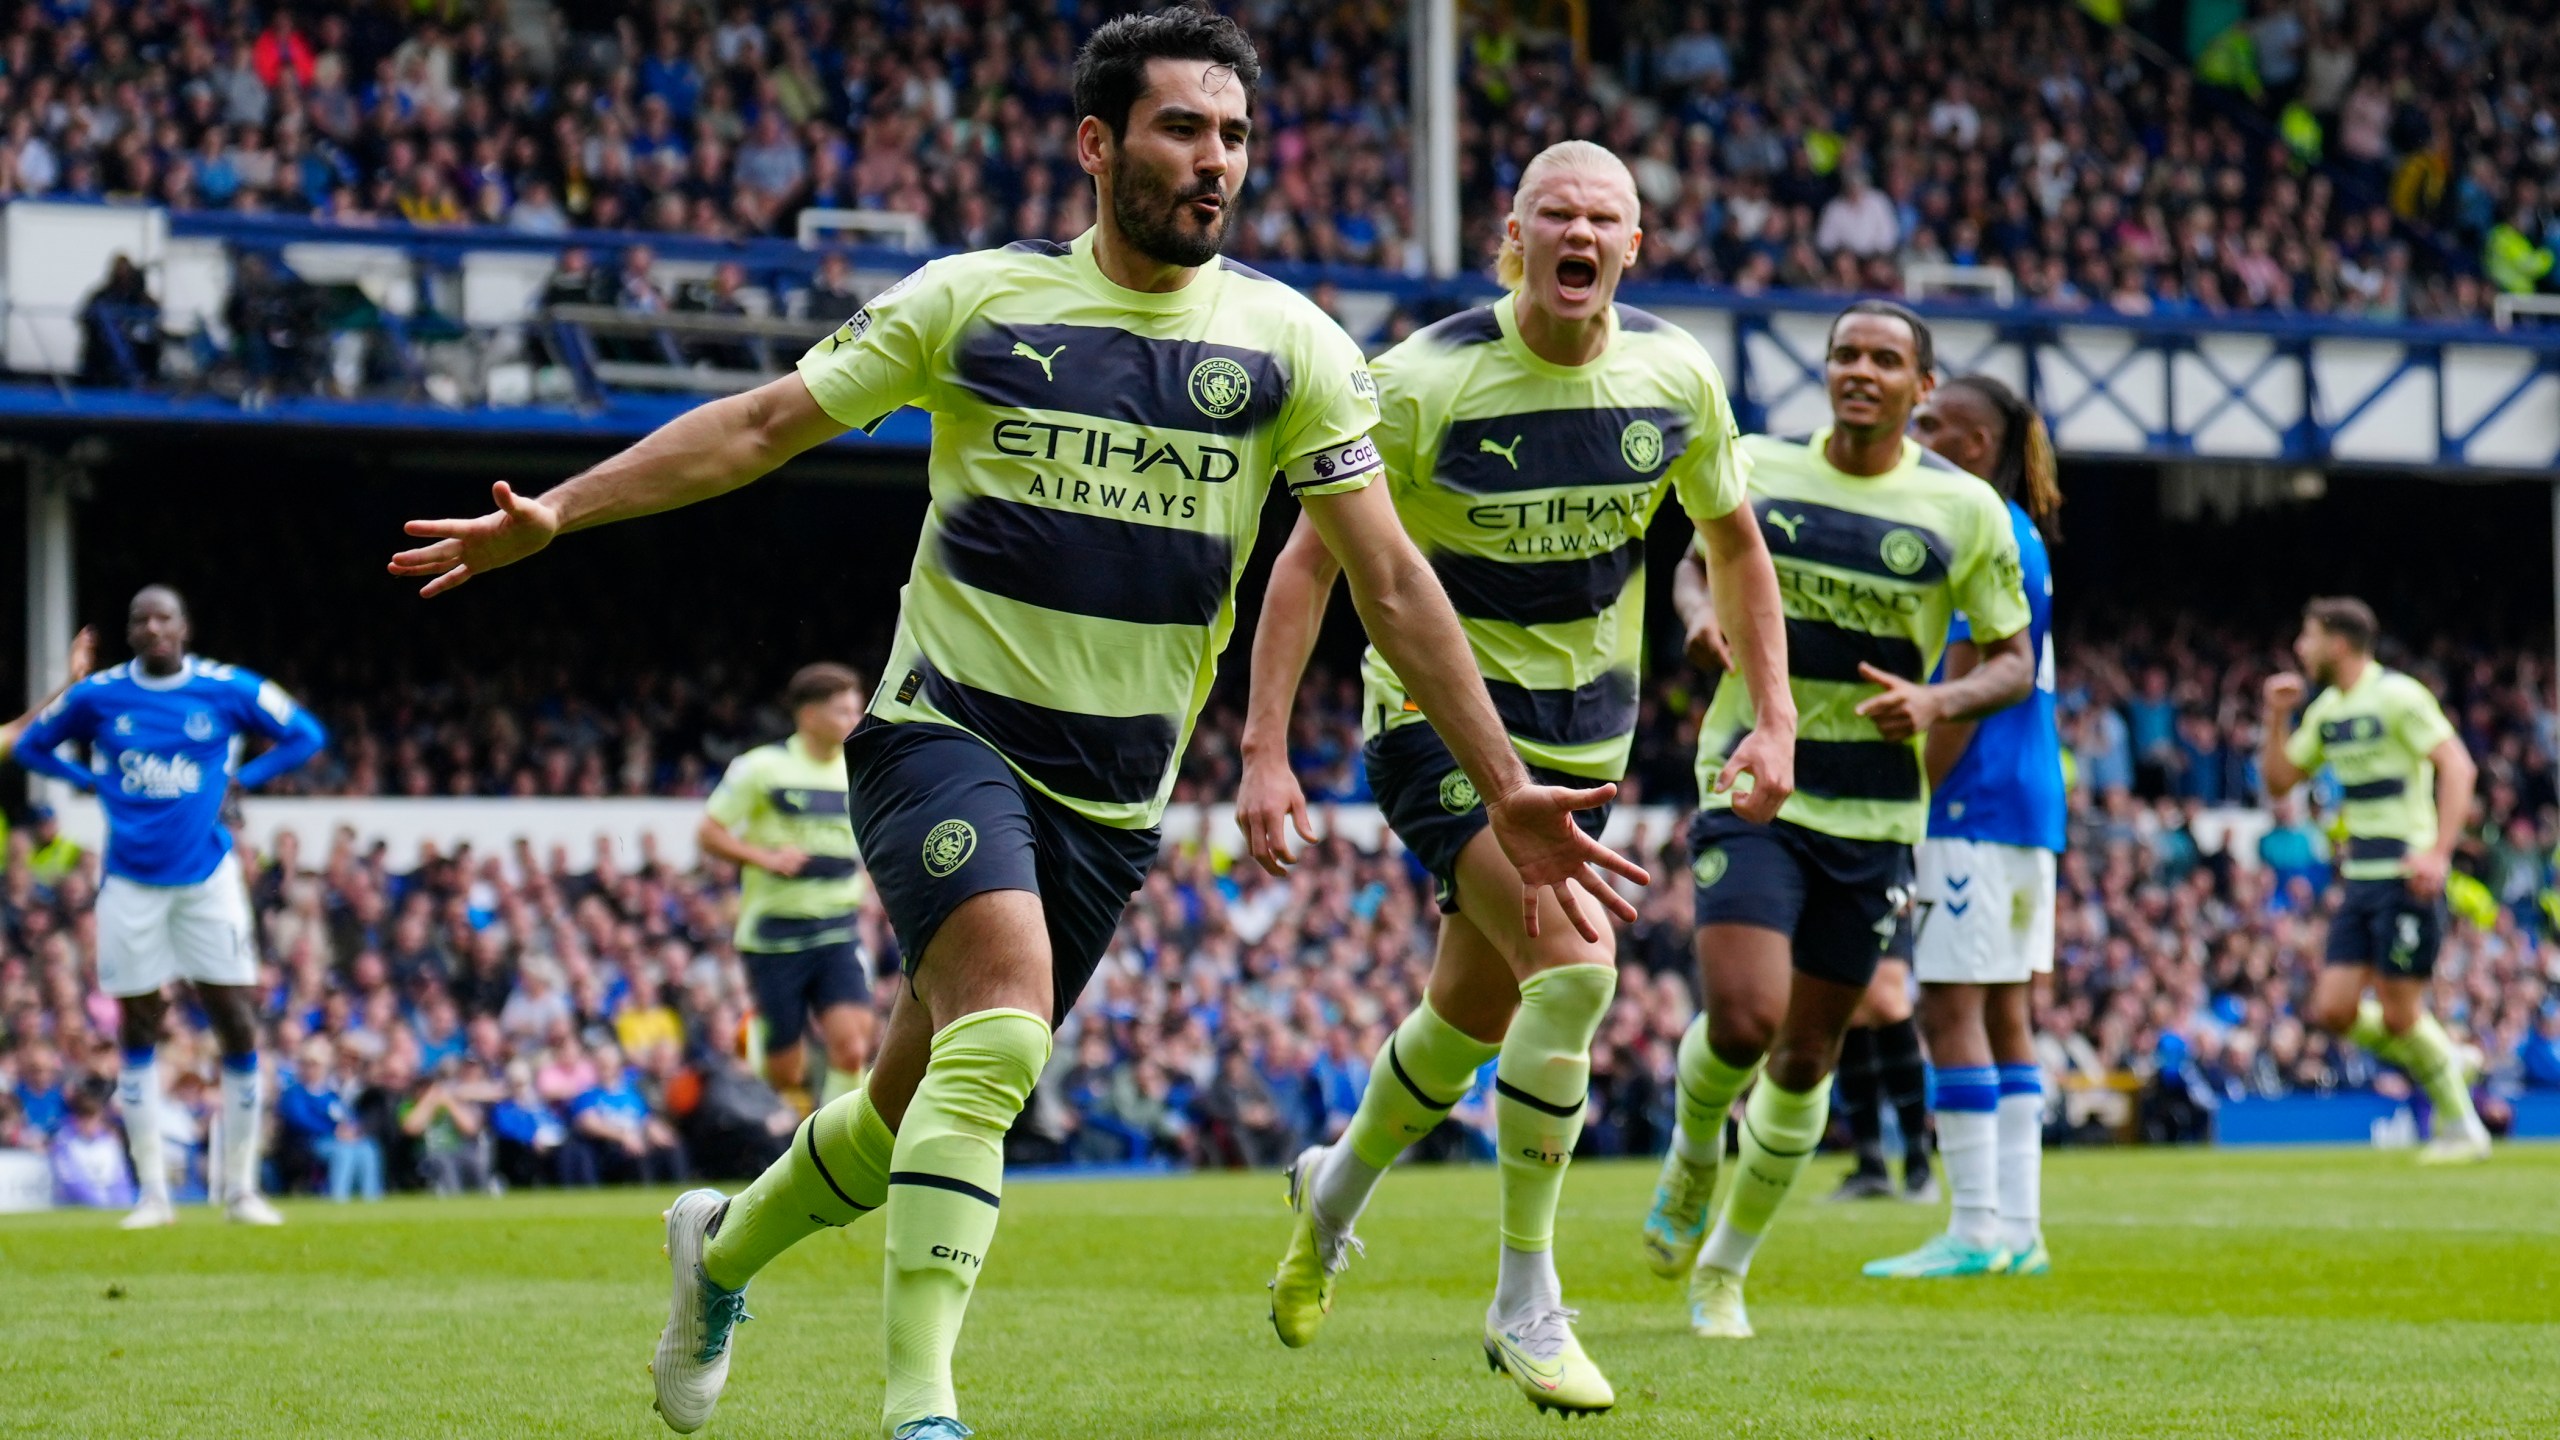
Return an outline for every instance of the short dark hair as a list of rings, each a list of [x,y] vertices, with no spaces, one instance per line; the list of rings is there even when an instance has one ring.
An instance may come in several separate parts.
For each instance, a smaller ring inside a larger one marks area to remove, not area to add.
[[[1922,375],[1934,372],[1935,364],[1933,336],[1926,322],[1908,307],[1889,300],[1869,298],[1853,302],[1836,315],[1826,335],[1826,351],[1840,323],[1854,315],[1874,315],[1897,320],[1905,324],[1915,338],[1915,366]]]
[[[860,675],[850,667],[832,662],[817,662],[805,666],[794,673],[784,691],[785,707],[795,713],[804,706],[829,700],[847,691],[859,688],[862,683]]]
[[[1130,110],[1147,85],[1147,62],[1159,58],[1207,61],[1230,68],[1244,86],[1249,105],[1257,91],[1261,68],[1252,42],[1236,21],[1205,9],[1181,6],[1149,14],[1127,14],[1101,25],[1078,51],[1073,78],[1073,99],[1078,119],[1092,115],[1107,124],[1115,139],[1123,139]]]
[[[2343,596],[2313,598],[2304,606],[2303,619],[2329,633],[2345,640],[2360,653],[2371,654],[2379,632],[2378,618],[2372,608],[2361,599]]]

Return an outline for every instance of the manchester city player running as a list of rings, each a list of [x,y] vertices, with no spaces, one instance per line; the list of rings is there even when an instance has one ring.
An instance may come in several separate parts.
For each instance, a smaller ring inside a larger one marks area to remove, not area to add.
[[[1837,1050],[1909,894],[1912,845],[1924,837],[1928,809],[1920,735],[1939,721],[1976,717],[2017,702],[2032,686],[2027,610],[2010,519],[1994,491],[1905,436],[1912,410],[1933,388],[1930,336],[1919,317],[1888,301],[1858,301],[1834,320],[1825,362],[1833,422],[1802,444],[1750,437],[1752,503],[1776,567],[1786,611],[1788,673],[1800,721],[1793,793],[1773,823],[1754,822],[1714,785],[1754,717],[1746,687],[1730,672],[1720,681],[1699,739],[1702,807],[1691,828],[1704,1011],[1678,1050],[1679,1121],[1642,1238],[1656,1272],[1674,1277],[1696,1257],[1689,1285],[1692,1328],[1703,1337],[1749,1337],[1742,1284],[1755,1247],[1823,1131]],[[1701,1239],[1729,1107],[1758,1075],[1741,1127],[1739,1162],[1712,1233]],[[1927,684],[1956,610],[1969,615],[1981,663],[1965,677]],[[1691,630],[1716,623],[1691,594]]]
[[[1613,301],[1620,274],[1641,243],[1636,186],[1618,157],[1590,142],[1564,141],[1533,158],[1521,175],[1499,265],[1512,294],[1429,327],[1374,362],[1383,419],[1376,436],[1399,517],[1442,577],[1515,747],[1535,775],[1564,786],[1616,781],[1631,749],[1642,644],[1644,531],[1666,494],[1675,493],[1704,536],[1719,585],[1736,600],[1735,628],[1763,722],[1726,767],[1755,777],[1746,812],[1767,820],[1787,793],[1794,706],[1786,691],[1777,582],[1748,510],[1732,415],[1715,364],[1686,332]],[[1548,917],[1541,934],[1525,933],[1513,898],[1522,887],[1463,772],[1389,663],[1373,650],[1366,663],[1367,771],[1390,823],[1436,879],[1443,920],[1429,993],[1386,1044],[1345,1137],[1302,1154],[1289,1172],[1296,1228],[1273,1285],[1272,1317],[1284,1344],[1311,1343],[1351,1250],[1353,1224],[1389,1164],[1442,1119],[1485,1061],[1498,1058],[1495,1107],[1500,1138],[1501,1240],[1497,1290],[1483,1330],[1486,1353],[1540,1409],[1602,1411],[1615,1395],[1574,1337],[1551,1259],[1560,1184],[1582,1126],[1590,1043],[1615,994],[1614,950]],[[1256,643],[1238,817],[1256,859],[1277,874],[1291,861],[1289,827],[1311,839],[1304,797],[1285,759],[1288,713],[1339,567],[1303,520],[1276,565]],[[1579,817],[1596,835],[1607,812],[1594,808]]]
[[[2267,680],[2261,769],[2271,798],[2287,793],[2325,765],[2335,772],[2341,791],[2345,844],[2340,871],[2343,892],[2330,920],[2326,960],[2307,1007],[2311,1021],[2408,1072],[2426,1091],[2435,1109],[2434,1135],[2419,1157],[2423,1164],[2467,1163],[2489,1159],[2491,1139],[2474,1108],[2460,1056],[2425,1002],[2445,920],[2444,881],[2472,799],[2477,767],[2432,693],[2417,678],[2381,665],[2373,655],[2379,625],[2371,608],[2357,598],[2316,598],[2306,607],[2294,650],[2306,674],[2324,688],[2293,725],[2306,688],[2302,674],[2282,673]],[[2379,990],[2379,1004],[2363,999],[2368,987]]]
[[[764,1075],[806,1112],[804,1037],[813,1018],[826,1056],[828,1100],[853,1087],[867,1059],[872,1029],[868,982],[854,930],[864,888],[849,816],[844,741],[861,719],[864,699],[860,678],[845,666],[823,662],[801,667],[783,693],[795,730],[782,740],[750,749],[732,760],[708,801],[696,835],[703,850],[742,867],[742,893],[734,940],[746,966],[764,1028]]]
[[[1595,866],[1642,878],[1572,820],[1615,793],[1535,784],[1510,748],[1447,600],[1372,479],[1375,390],[1356,347],[1303,296],[1217,257],[1244,174],[1257,56],[1232,21],[1186,9],[1118,19],[1096,30],[1076,62],[1077,155],[1098,186],[1097,226],[1071,244],[1029,243],[937,261],[880,295],[780,381],[700,408],[537,501],[496,486],[497,514],[409,526],[434,542],[394,558],[393,572],[428,577],[431,595],[538,551],[556,535],[708,499],[767,473],[802,451],[911,402],[935,413],[930,508],[880,692],[847,747],[853,826],[911,969],[869,1086],[806,1120],[787,1155],[734,1200],[694,1190],[669,1211],[672,1309],[654,1361],[660,1412],[684,1432],[706,1422],[724,1382],[748,1279],[790,1244],[886,1204],[884,1428],[905,1440],[961,1436],[949,1359],[998,1219],[1003,1138],[1049,1056],[1051,1029],[1086,981],[1158,850],[1157,825],[1232,622],[1233,595],[1270,484],[1285,483],[1344,566],[1370,631],[1449,739],[1522,877],[1523,925],[1536,929],[1543,890],[1580,930],[1599,932],[1568,886],[1633,918]]]
[[[98,794],[108,825],[103,880],[96,903],[99,982],[120,1004],[122,1063],[118,1091],[141,1196],[124,1228],[153,1228],[174,1223],[158,1126],[160,1085],[155,1054],[167,1008],[163,989],[174,980],[191,981],[215,1031],[221,1055],[220,1112],[223,1203],[232,1221],[262,1226],[283,1222],[257,1189],[259,1080],[256,1029],[257,960],[248,896],[221,809],[231,782],[251,790],[304,764],[327,743],[324,728],[277,685],[250,672],[188,654],[190,626],[184,602],[171,588],[151,585],[130,601],[127,637],[136,657],[68,689],[20,733],[14,754],[26,769]],[[253,734],[273,743],[234,771],[238,743]],[[90,749],[87,767],[62,759],[55,749],[78,741]]]
[[[1922,986],[1921,1015],[1936,1076],[1939,1146],[1952,1197],[1950,1228],[1915,1251],[1863,1267],[1870,1277],[1925,1278],[1997,1273],[2042,1274],[2051,1268],[2038,1223],[2043,1085],[2032,1042],[2029,999],[2032,976],[2053,969],[2056,858],[2065,845],[2065,793],[2055,697],[2051,572],[2045,537],[2061,506],[2053,453],[2041,418],[2002,381],[1971,374],[1940,385],[1914,417],[1914,434],[1930,449],[1990,483],[2006,504],[2020,559],[2036,673],[2029,697],[1978,722],[1949,719],[1930,727],[1925,742],[1931,782],[1928,837],[1917,850],[1917,897],[1923,913],[1914,964]],[[1939,675],[1951,679],[1971,672],[1980,656],[1962,612],[1953,618]]]

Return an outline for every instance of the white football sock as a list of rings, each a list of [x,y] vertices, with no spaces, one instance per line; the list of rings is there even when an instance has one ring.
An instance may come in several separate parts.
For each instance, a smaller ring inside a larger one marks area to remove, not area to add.
[[[162,1144],[160,1122],[161,1089],[155,1049],[127,1049],[118,1079],[117,1100],[127,1134],[140,1200],[167,1205],[169,1198],[168,1169]]]
[[[1335,1231],[1348,1229],[1356,1221],[1387,1169],[1364,1162],[1347,1141],[1338,1141],[1328,1146],[1313,1175],[1311,1200],[1320,1224]]]
[[[1948,1179],[1953,1204],[1948,1234],[1970,1244],[1988,1248],[1998,1240],[1997,1178],[1998,1074],[1992,1065],[1938,1067],[1935,1072],[1940,1157]]]
[[[258,1190],[260,1075],[255,1052],[239,1060],[224,1057],[220,1086],[220,1130],[223,1162],[221,1198],[226,1201]]]
[[[2000,1067],[2002,1093],[1998,1107],[1998,1208],[2004,1246],[2022,1254],[2040,1240],[2041,1129],[2044,1109],[2041,1071],[2034,1065],[2005,1065]]]
[[[1552,1250],[1523,1251],[1505,1245],[1501,1247],[1495,1308],[1496,1314],[1506,1320],[1539,1311],[1561,1307],[1560,1285],[1554,1267]]]

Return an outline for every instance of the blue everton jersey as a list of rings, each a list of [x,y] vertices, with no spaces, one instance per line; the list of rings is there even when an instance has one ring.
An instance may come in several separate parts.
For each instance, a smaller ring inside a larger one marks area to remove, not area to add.
[[[2049,555],[2040,533],[2025,509],[2014,501],[2008,503],[2020,559],[2023,585],[2031,613],[2029,636],[2036,667],[2034,687],[2026,699],[1979,721],[1974,736],[1945,782],[1932,793],[1928,834],[1934,838],[1953,838],[2062,851],[2066,833],[2064,781],[2056,706],[2056,666],[2052,638],[2052,581]],[[1949,642],[1972,639],[1967,617],[1959,612],[1950,623]],[[1934,679],[1944,680],[1943,660]]]
[[[99,672],[60,696],[21,735],[15,753],[24,767],[97,792],[108,821],[105,872],[143,885],[192,885],[210,876],[232,846],[220,816],[240,738],[255,733],[276,743],[237,773],[246,788],[305,763],[326,742],[323,728],[279,686],[251,672],[189,656],[175,675],[153,676],[128,663]],[[85,770],[53,753],[69,742],[86,742],[90,761]]]

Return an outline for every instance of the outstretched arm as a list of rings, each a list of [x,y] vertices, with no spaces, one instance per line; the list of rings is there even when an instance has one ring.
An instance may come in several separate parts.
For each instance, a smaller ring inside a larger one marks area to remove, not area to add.
[[[405,533],[434,542],[394,555],[388,567],[393,575],[426,578],[422,596],[441,594],[482,573],[528,558],[561,534],[688,506],[742,487],[849,428],[823,411],[796,371],[745,393],[710,402],[672,420],[633,446],[537,498],[521,496],[503,481],[493,486],[494,511],[474,519],[411,520]]]
[[[1752,790],[1735,798],[1734,811],[1744,819],[1764,824],[1774,818],[1793,789],[1793,753],[1798,717],[1788,677],[1785,618],[1777,579],[1754,510],[1740,504],[1725,515],[1697,522],[1705,547],[1711,607],[1722,633],[1717,644],[1729,666],[1738,665],[1753,702],[1754,728],[1734,749],[1715,782],[1719,792],[1732,789],[1742,774],[1752,775]]]
[[[1274,566],[1252,646],[1250,695],[1241,746],[1243,767],[1236,810],[1251,856],[1267,871],[1278,876],[1295,860],[1288,833],[1293,822],[1298,836],[1309,844],[1316,842],[1303,791],[1288,763],[1288,729],[1296,690],[1318,637],[1334,583],[1343,570],[1310,519],[1302,513]]]
[[[1634,906],[1610,887],[1595,866],[1647,883],[1643,868],[1592,839],[1573,822],[1572,812],[1605,804],[1617,793],[1614,784],[1577,791],[1533,784],[1494,708],[1448,597],[1400,524],[1385,488],[1374,484],[1355,491],[1305,497],[1305,512],[1343,569],[1369,634],[1483,797],[1496,838],[1526,883],[1522,896],[1525,931],[1538,934],[1538,890],[1551,888],[1580,933],[1595,942],[1601,935],[1571,894],[1577,885],[1624,921],[1636,919]]]
[[[14,749],[19,737],[41,712],[52,705],[68,689],[87,677],[94,665],[96,636],[92,628],[84,627],[75,633],[67,653],[65,678],[61,684],[27,712],[0,725],[0,759],[6,759]]]

